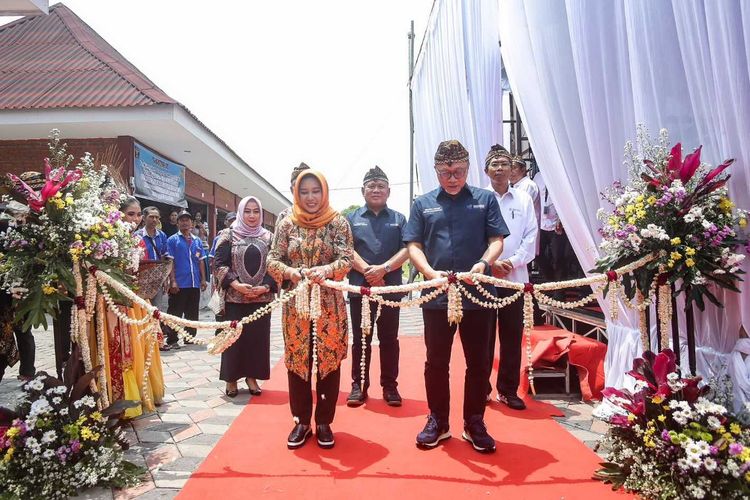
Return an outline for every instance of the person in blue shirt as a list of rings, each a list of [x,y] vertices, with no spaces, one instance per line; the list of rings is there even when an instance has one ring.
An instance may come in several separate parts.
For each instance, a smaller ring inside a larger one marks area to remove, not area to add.
[[[133,234],[143,238],[146,248],[146,253],[143,260],[160,260],[167,257],[167,242],[168,236],[161,230],[158,227],[161,218],[159,209],[153,206],[150,206],[143,209],[143,214],[145,222],[144,226]]]
[[[435,156],[435,168],[440,187],[417,198],[412,206],[409,220],[404,230],[404,239],[407,244],[410,259],[427,281],[447,275],[447,271],[459,272],[488,273],[492,264],[502,252],[503,238],[509,234],[493,192],[466,185],[470,154],[457,139],[440,143]],[[443,440],[451,437],[449,426],[450,399],[449,368],[453,338],[458,325],[449,324],[447,310],[447,296],[443,294],[423,305],[424,336],[426,345],[425,384],[430,414],[426,425],[417,437],[417,447],[434,448]],[[487,382],[490,374],[488,344],[494,317],[492,310],[483,308],[463,298],[463,318],[458,329],[466,361],[463,413],[464,423],[463,437],[479,452],[490,453],[495,451],[495,440],[488,434],[484,421]],[[470,293],[479,294],[470,281],[464,285]]]
[[[200,293],[207,287],[205,266],[202,261],[207,258],[201,239],[192,235],[193,223],[192,215],[185,210],[178,215],[177,224],[179,231],[167,239],[167,255],[174,260],[170,281],[168,313],[173,315],[191,320],[198,320],[199,312]],[[167,341],[170,346],[175,347],[178,343],[177,333],[167,326]],[[187,332],[194,337],[197,331],[193,328],[186,328]]]
[[[362,192],[366,205],[351,213],[347,218],[352,230],[354,245],[354,254],[352,270],[349,274],[349,284],[357,286],[390,286],[402,284],[401,266],[409,257],[403,241],[403,228],[407,223],[404,215],[387,207],[390,190],[387,176],[377,165],[364,175]],[[381,314],[375,322],[377,308],[373,302],[371,310],[371,323],[378,336],[380,347],[380,383],[383,389],[383,398],[389,406],[401,406],[402,399],[397,389],[397,380],[399,368],[399,344],[398,340],[399,308],[382,305]],[[346,403],[349,407],[358,407],[364,403],[368,394],[372,335],[366,336],[364,387],[361,387],[362,335],[361,323],[362,313],[362,296],[358,294],[349,294],[353,338],[352,353],[352,389]],[[400,300],[401,295],[386,297],[392,300]]]

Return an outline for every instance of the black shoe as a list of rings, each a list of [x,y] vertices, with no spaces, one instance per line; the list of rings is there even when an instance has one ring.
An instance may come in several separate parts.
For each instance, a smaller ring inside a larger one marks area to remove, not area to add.
[[[312,431],[310,425],[296,424],[292,431],[288,437],[288,441],[287,443],[288,449],[295,449],[300,447],[304,445],[308,438],[312,435]]]
[[[471,443],[475,450],[481,453],[494,453],[496,450],[495,440],[488,434],[483,420],[481,415],[476,415],[469,418],[464,424],[464,431],[462,435],[463,439]]]
[[[350,393],[347,399],[347,406],[352,407],[358,407],[364,404],[367,398],[367,392],[362,392],[359,385],[353,385]]]
[[[418,435],[416,439],[417,446],[423,448],[433,448],[438,445],[440,441],[450,438],[449,426],[447,421],[440,421],[430,413],[427,423],[422,431]]]
[[[330,449],[334,447],[335,442],[333,433],[329,424],[321,424],[316,426],[316,432],[317,440],[319,447],[326,449]]]
[[[498,392],[497,397],[497,401],[506,404],[510,408],[516,410],[525,410],[526,408],[524,401],[515,394],[510,394]]]
[[[383,398],[387,405],[394,407],[400,407],[402,404],[402,399],[396,387],[390,388],[383,388]]]

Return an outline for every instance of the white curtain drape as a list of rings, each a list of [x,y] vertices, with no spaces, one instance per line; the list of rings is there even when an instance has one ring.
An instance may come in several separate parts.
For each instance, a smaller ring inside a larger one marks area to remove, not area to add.
[[[627,1],[559,0],[500,0],[498,19],[504,64],[537,160],[549,184],[550,193],[582,266],[589,270],[597,257],[597,209],[602,205],[598,194],[615,180],[628,177],[621,160],[624,142],[634,139],[636,124],[645,123],[655,135],[661,127],[669,129],[672,142],[682,141],[684,150],[703,144],[703,160],[716,164],[731,156],[738,160],[731,170],[730,192],[739,207],[750,208],[750,110],[750,3],[727,0],[698,1],[638,0]],[[720,292],[725,309],[708,306],[706,312],[697,314],[698,370],[705,378],[728,372],[734,381],[736,404],[750,398],[750,365],[745,358],[750,348],[747,340],[740,340],[740,324],[750,331],[750,282],[742,283],[743,294]],[[608,385],[621,386],[628,383],[622,375],[641,350],[634,315],[621,310],[618,321],[610,323],[606,368]],[[608,301],[599,301],[606,311]]]
[[[415,154],[422,192],[427,192],[439,186],[434,171],[434,154],[438,144],[446,139],[458,139],[470,153],[470,168],[468,183],[482,188],[489,182],[483,171],[484,157],[490,146],[502,140],[502,88],[500,56],[498,48],[497,0],[436,0],[416,64],[411,84],[414,98]]]

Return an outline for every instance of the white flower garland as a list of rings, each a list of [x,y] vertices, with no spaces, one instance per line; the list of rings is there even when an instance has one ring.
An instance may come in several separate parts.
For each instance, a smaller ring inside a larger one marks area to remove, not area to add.
[[[375,287],[358,287],[337,281],[325,280],[322,285],[335,290],[363,294],[361,375],[363,386],[366,366],[366,335],[372,335],[371,308],[370,300],[378,304],[377,318],[383,305],[400,308],[417,306],[428,302],[443,293],[448,294],[448,318],[451,323],[459,323],[463,317],[462,296],[482,307],[499,310],[524,296],[524,325],[530,387],[534,394],[531,337],[534,311],[533,297],[541,303],[565,309],[572,309],[593,301],[608,282],[614,297],[626,298],[620,278],[652,261],[658,256],[648,254],[632,263],[610,272],[573,280],[535,285],[518,283],[482,274],[457,273],[431,280],[403,285]],[[238,321],[204,322],[187,320],[163,313],[130,290],[127,286],[98,270],[92,269],[90,280],[95,284],[87,289],[85,314],[74,314],[74,323],[79,329],[79,339],[85,327],[85,318],[94,312],[88,306],[96,297],[97,281],[107,305],[124,323],[138,325],[161,322],[173,328],[184,341],[207,346],[210,354],[219,354],[233,344],[242,333],[243,326],[264,316],[295,297],[294,307],[301,318],[311,320],[313,371],[318,372],[318,323],[322,312],[320,284],[313,283],[304,277],[292,291],[284,293],[250,315]],[[137,303],[150,314],[137,321],[118,311],[108,291],[108,287]],[[590,285],[595,291],[578,301],[566,302],[553,299],[543,292]],[[220,329],[221,333],[210,339],[192,338],[184,328]],[[666,326],[671,319],[671,297],[664,297],[668,300],[660,300],[659,320]],[[434,289],[413,299],[394,301],[382,297],[388,294],[422,291],[429,288]],[[503,298],[496,298],[481,283],[516,290],[513,295]],[[623,300],[626,306],[642,312],[652,303],[640,298],[635,306],[630,300]],[[463,280],[474,280],[478,293],[488,300],[482,300],[470,293],[462,283]],[[664,294],[670,292],[669,285],[660,286],[658,292]],[[148,344],[153,334],[153,328],[147,328]],[[667,329],[662,325],[662,337],[667,339]],[[76,287],[80,289],[80,268]],[[657,285],[655,280],[651,287],[652,293]],[[617,307],[612,307],[612,314],[616,315]]]

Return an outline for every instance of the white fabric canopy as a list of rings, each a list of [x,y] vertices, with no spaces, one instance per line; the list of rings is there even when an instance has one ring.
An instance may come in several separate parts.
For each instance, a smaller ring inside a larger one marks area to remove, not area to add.
[[[657,0],[648,1],[544,0],[500,0],[499,21],[503,60],[536,157],[550,185],[550,193],[584,270],[592,268],[597,255],[598,223],[594,216],[601,203],[598,193],[615,180],[628,177],[622,163],[622,147],[627,140],[633,140],[637,123],[645,123],[655,135],[661,127],[669,129],[672,142],[682,141],[684,149],[692,149],[703,143],[703,160],[716,164],[732,156],[738,161],[731,169],[730,193],[739,207],[750,208],[750,144],[744,138],[750,137],[750,3],[725,0],[700,2]],[[710,306],[696,320],[699,372],[708,378],[726,371],[732,376],[737,404],[750,397],[750,367],[743,357],[750,349],[739,337],[740,324],[750,331],[750,283],[742,283],[743,294],[720,293],[726,307],[720,310]],[[623,376],[641,350],[634,314],[620,311],[620,320],[610,323],[606,370],[608,385],[623,386],[626,382]],[[609,301],[599,302],[606,311]]]
[[[434,171],[434,154],[439,142],[450,139],[458,139],[470,153],[470,168],[468,183],[479,187],[487,185],[488,180],[484,173],[484,158],[491,145],[502,142],[502,88],[500,56],[498,48],[497,0],[458,1],[445,1],[437,0],[434,5],[420,52],[417,59],[411,84],[414,98],[415,133],[415,154],[422,194],[439,186]]]

